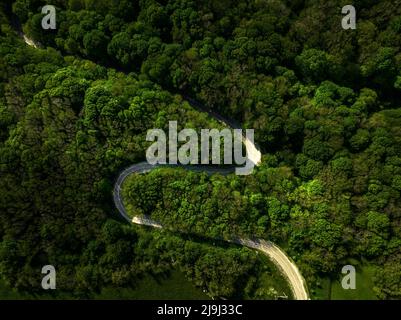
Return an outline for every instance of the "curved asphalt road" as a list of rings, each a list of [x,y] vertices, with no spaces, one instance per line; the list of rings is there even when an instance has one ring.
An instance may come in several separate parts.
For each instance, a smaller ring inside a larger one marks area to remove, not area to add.
[[[229,242],[231,242],[261,251],[269,257],[282,272],[288,280],[294,296],[295,300],[309,300],[306,284],[298,268],[280,248],[273,243],[262,239],[247,239],[237,238]],[[135,173],[140,174],[148,172],[161,165],[151,165],[146,162],[142,162],[133,165],[121,172],[114,186],[113,195],[114,202],[119,212],[125,219],[131,223],[149,226],[162,229],[162,225],[146,216],[130,218],[125,209],[121,195],[121,187],[125,179],[131,174]],[[232,128],[241,129],[240,125],[234,121],[225,118],[213,111],[204,107],[202,104],[188,97],[184,97],[194,108],[207,113],[211,116]],[[192,171],[203,172],[210,174],[220,173],[224,175],[234,172],[234,168],[221,168],[197,165],[186,166],[176,165]],[[257,166],[261,161],[261,153],[255,144],[244,137],[243,141],[245,145],[247,153],[247,157]],[[34,41],[30,39],[24,34],[20,32],[26,44],[36,48],[40,47]]]
[[[256,249],[266,254],[285,276],[288,280],[295,300],[309,300],[306,284],[298,268],[287,256],[280,248],[273,243],[262,239],[248,239],[238,238],[230,241],[237,244],[246,246],[250,248]],[[113,196],[114,202],[121,215],[128,221],[137,224],[149,226],[156,228],[164,228],[161,224],[147,216],[136,216],[131,219],[125,209],[121,195],[121,187],[125,179],[131,174],[135,173],[140,174],[148,172],[160,166],[150,164],[146,162],[142,162],[133,165],[124,170],[119,176],[114,187]],[[213,174],[217,173],[225,175],[234,172],[234,169],[230,168],[225,169],[219,168],[214,168],[198,166],[183,166],[177,165],[177,167],[181,167],[192,171],[205,172],[209,174]]]
[[[237,238],[230,241],[234,243],[256,249],[267,255],[271,260],[281,271],[289,281],[291,289],[295,300],[309,300],[306,284],[298,268],[280,248],[273,243],[262,239],[249,239]],[[151,165],[146,162],[141,162],[133,165],[124,170],[119,176],[114,186],[113,197],[115,204],[121,215],[128,221],[136,224],[145,225],[157,228],[164,228],[161,224],[147,216],[136,216],[131,219],[125,209],[121,195],[121,187],[125,179],[131,174],[135,173],[140,174],[148,172],[160,166],[180,167],[190,171],[205,172],[210,175],[218,173],[224,175],[235,172],[235,168],[225,168],[213,167],[205,165],[191,165],[187,166],[179,165]],[[243,141],[245,145],[248,158],[256,165],[261,162],[261,153],[255,144],[244,136]],[[196,109],[209,113],[209,115],[214,116],[212,113],[205,109],[197,102]],[[218,120],[225,123],[227,126],[231,126],[231,122],[218,115]],[[188,100],[193,106],[193,100]]]

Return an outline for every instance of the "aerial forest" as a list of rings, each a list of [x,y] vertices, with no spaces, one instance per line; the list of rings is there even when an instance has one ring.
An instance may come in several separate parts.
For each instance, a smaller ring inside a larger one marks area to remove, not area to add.
[[[90,298],[105,287],[130,287],[150,270],[157,275],[172,269],[180,269],[190,281],[213,297],[270,299],[278,296],[263,287],[263,262],[254,250],[217,241],[237,236],[262,238],[279,244],[296,263],[305,279],[312,297],[324,278],[338,279],[343,265],[354,259],[374,267],[373,290],[378,299],[401,299],[401,0],[354,0],[358,17],[356,30],[343,30],[341,9],[348,1],[300,0],[133,0],[17,0],[0,3],[0,280],[18,290],[40,294],[40,268],[47,263],[57,266],[57,287],[72,297]],[[145,160],[147,130],[154,128],[168,129],[168,121],[177,121],[180,128],[212,128],[222,126],[207,114],[193,108],[186,97],[190,97],[214,111],[234,120],[244,128],[252,128],[263,155],[261,164],[249,176],[211,175],[174,168],[160,168],[144,175],[131,175],[124,184],[124,200],[131,215],[147,215],[167,226],[165,231],[127,224],[119,215],[113,203],[113,186],[120,172],[128,166]],[[52,4],[57,8],[57,29],[43,30],[41,6]],[[22,33],[34,41],[38,48],[28,46],[21,37]]]

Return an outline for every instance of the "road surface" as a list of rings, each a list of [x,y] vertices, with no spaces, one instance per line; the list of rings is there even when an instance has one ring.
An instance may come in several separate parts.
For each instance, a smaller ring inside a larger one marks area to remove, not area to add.
[[[271,242],[260,239],[253,240],[240,238],[229,241],[258,250],[266,254],[281,271],[288,280],[295,300],[310,300],[306,284],[298,268],[278,246]],[[123,171],[119,176],[114,186],[113,195],[114,202],[121,215],[127,220],[132,223],[149,226],[162,229],[162,225],[148,217],[141,217],[137,216],[131,219],[127,213],[121,197],[121,187],[123,182],[130,174],[137,173],[146,173],[159,166],[151,165],[146,162],[142,162],[133,165]],[[232,128],[241,128],[238,124],[231,120],[227,119],[212,111],[205,108],[204,106],[192,99],[185,97],[190,104],[195,108],[199,110],[207,113]],[[243,141],[246,148],[248,159],[257,166],[261,161],[261,153],[255,144],[244,136]],[[209,174],[219,173],[220,174],[226,174],[234,172],[234,168],[218,168],[202,166],[177,166],[183,167],[187,170],[206,172]],[[30,39],[24,34],[22,34],[25,43],[35,48],[39,47],[34,41]]]
[[[306,284],[298,268],[278,246],[271,242],[260,239],[248,239],[238,238],[230,241],[231,242],[259,250],[269,257],[272,262],[276,265],[288,280],[295,300],[309,300]],[[115,184],[113,194],[113,198],[116,206],[121,215],[128,221],[137,224],[149,226],[156,228],[164,228],[161,224],[147,216],[136,216],[131,219],[126,211],[121,194],[122,185],[125,179],[130,175],[135,173],[140,174],[149,172],[154,169],[161,166],[180,167],[190,171],[205,172],[208,174],[215,174],[217,173],[225,175],[235,171],[234,167],[229,168],[213,167],[206,165],[190,165],[186,166],[180,165],[152,165],[146,162],[142,162],[133,165],[124,170],[119,176]],[[247,156],[256,164],[260,163],[261,154],[257,147],[251,141],[244,139],[244,143],[247,151]]]

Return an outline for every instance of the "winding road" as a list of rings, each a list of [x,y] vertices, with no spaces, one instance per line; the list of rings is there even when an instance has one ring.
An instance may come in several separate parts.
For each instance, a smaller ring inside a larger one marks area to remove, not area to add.
[[[285,252],[272,242],[261,239],[249,239],[238,238],[226,241],[253,248],[260,251],[267,255],[270,259],[280,270],[289,282],[295,300],[309,300],[306,283],[294,262],[292,262]],[[133,165],[122,171],[117,180],[114,187],[113,196],[114,202],[121,215],[128,221],[137,224],[144,225],[156,228],[164,228],[161,224],[147,216],[135,216],[131,218],[126,211],[121,194],[122,185],[127,177],[132,174],[141,174],[149,172],[154,169],[161,166],[180,167],[189,170],[199,172],[205,172],[210,175],[218,173],[224,175],[235,172],[234,168],[223,168],[198,165],[152,165],[146,162],[142,162]],[[261,152],[254,143],[243,136],[243,142],[245,146],[248,159],[257,166],[261,161]],[[211,116],[231,127],[238,128],[238,125],[232,125],[233,122],[225,119],[219,115],[216,118],[213,113],[198,103],[194,105],[193,100],[187,99],[188,102],[198,110],[202,112],[207,112]]]
[[[271,242],[260,239],[248,239],[238,238],[230,241],[227,241],[261,251],[270,258],[273,263],[277,266],[288,280],[295,300],[310,300],[308,293],[306,283],[296,265],[278,246]],[[141,162],[133,165],[121,172],[115,184],[113,192],[113,197],[115,205],[121,215],[128,221],[132,223],[158,228],[164,228],[161,224],[146,216],[137,216],[130,218],[124,206],[121,194],[121,188],[124,181],[130,174],[142,174],[150,171],[161,165],[151,165],[146,162]],[[191,106],[200,111],[206,112],[214,118],[232,128],[242,128],[235,122],[225,118],[217,113],[206,108],[198,102],[188,97],[184,96]],[[207,174],[213,174],[217,173],[225,175],[234,172],[234,168],[219,168],[194,165],[186,166],[176,165],[187,170],[209,173]],[[255,144],[244,136],[243,141],[246,148],[248,159],[257,166],[261,161],[261,152]],[[35,48],[41,47],[20,31],[16,31],[23,38],[26,44]]]

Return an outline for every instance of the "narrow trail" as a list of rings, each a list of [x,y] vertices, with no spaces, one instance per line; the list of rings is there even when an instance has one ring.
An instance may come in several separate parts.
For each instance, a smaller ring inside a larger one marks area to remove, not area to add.
[[[239,238],[227,241],[261,251],[270,258],[273,263],[278,267],[289,282],[295,300],[310,300],[308,293],[306,283],[296,265],[285,253],[285,252],[272,242],[261,239],[248,239]],[[142,174],[155,169],[159,165],[151,165],[146,162],[142,162],[133,165],[121,172],[115,184],[113,192],[113,198],[115,205],[119,212],[125,219],[131,223],[148,226],[156,228],[164,228],[161,224],[145,216],[137,216],[130,218],[124,206],[121,194],[121,187],[126,178],[132,174]],[[191,106],[200,111],[206,112],[211,116],[221,122],[224,122],[229,128],[240,128],[239,124],[220,115],[206,108],[200,103],[188,97],[184,96]],[[261,153],[257,146],[251,141],[244,137],[243,142],[246,148],[248,159],[257,166],[261,161]],[[228,174],[235,171],[231,168],[219,168],[200,166],[183,166],[177,165],[190,171],[206,172],[209,174]],[[36,42],[29,38],[19,30],[17,30],[18,34],[22,37],[27,45],[37,48],[41,47]]]

